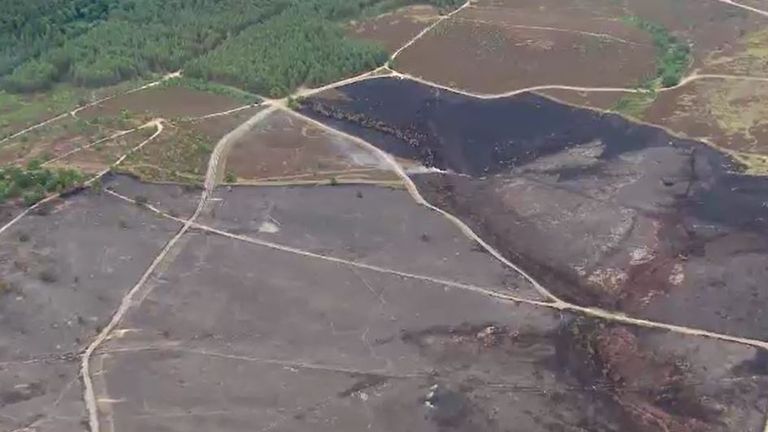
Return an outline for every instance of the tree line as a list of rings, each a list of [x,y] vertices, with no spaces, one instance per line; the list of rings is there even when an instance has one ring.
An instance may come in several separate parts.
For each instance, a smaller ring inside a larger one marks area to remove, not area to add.
[[[381,47],[345,37],[342,24],[349,20],[416,2],[411,0],[82,0],[0,0],[3,12],[0,22],[0,83],[4,89],[15,92],[34,92],[46,90],[60,81],[93,88],[155,73],[183,69],[193,77],[214,80],[274,96],[283,95],[302,84],[316,85],[367,69],[383,62],[387,55]],[[458,0],[429,0],[418,3],[430,3],[446,10],[463,2]]]

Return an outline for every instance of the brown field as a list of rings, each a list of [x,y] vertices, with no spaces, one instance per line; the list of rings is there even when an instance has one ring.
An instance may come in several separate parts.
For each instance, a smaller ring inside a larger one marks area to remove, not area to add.
[[[66,118],[30,132],[6,143],[0,147],[0,165],[9,164],[25,164],[33,159],[38,159],[44,162],[53,159],[70,151],[113,134],[115,130],[101,123],[96,124],[71,117]]]
[[[714,51],[703,60],[702,71],[708,73],[746,75],[768,77],[768,30],[760,30],[747,33],[730,44],[725,48]]]
[[[393,53],[427,26],[434,22],[439,16],[437,9],[427,5],[414,5],[404,7],[392,12],[381,15],[367,20],[351,22],[348,28],[348,35],[352,37],[375,42],[385,47],[389,51]]]
[[[215,146],[216,141],[182,124],[172,124],[166,123],[163,132],[140,150],[130,155],[117,171],[133,174],[146,181],[201,183],[206,171],[209,157]]]
[[[230,151],[227,161],[227,169],[241,181],[319,181],[332,179],[345,180],[359,179],[368,180],[398,180],[395,174],[388,171],[375,156],[348,140],[331,134],[300,119],[279,111],[271,115],[252,130],[235,144]]]
[[[234,108],[243,105],[243,103],[226,96],[180,87],[155,87],[145,90],[123,95],[82,111],[80,115],[85,118],[90,118],[96,116],[115,116],[120,115],[125,111],[167,118],[190,117],[201,116]]]
[[[548,20],[553,26],[576,29],[579,21],[586,18],[599,22],[612,22],[614,26],[620,24],[622,17],[635,15],[653,23],[661,24],[672,33],[692,42],[695,60],[694,67],[700,67],[705,59],[713,52],[728,49],[732,43],[747,34],[763,28],[768,20],[748,11],[717,1],[681,0],[671,1],[663,0],[577,0],[570,2],[568,7],[564,7],[560,0],[479,0],[477,6],[469,11],[480,11],[487,10],[486,15],[502,17],[509,16],[507,20],[523,18],[526,24],[540,20]],[[606,33],[617,36],[612,29]],[[585,30],[592,31],[600,27],[592,27]]]
[[[482,21],[459,19],[441,25],[398,57],[396,66],[399,70],[446,85],[484,93],[498,93],[542,85],[601,86],[620,87],[633,86],[654,73],[654,49],[652,45],[618,40],[577,31],[563,31],[530,26],[520,27],[513,22]],[[562,73],[565,67],[569,73]]]
[[[188,127],[199,133],[208,137],[212,140],[217,141],[222,137],[250,118],[263,108],[255,106],[226,115],[203,119],[178,122],[181,127]]]
[[[145,140],[155,132],[155,128],[144,128],[116,138],[104,141],[83,149],[52,163],[55,166],[76,168],[86,173],[97,173],[107,168],[118,160],[118,159]]]
[[[117,169],[121,172],[130,173],[145,181],[162,182],[201,183],[207,169],[209,156],[220,139],[256,113],[261,108],[253,107],[226,115],[204,119],[172,122],[165,122],[165,128],[161,135],[131,156]],[[155,129],[151,128],[148,133],[153,133]]]
[[[678,89],[661,93],[656,101],[645,113],[644,120],[665,126],[674,131],[696,138],[705,138],[724,148],[745,152],[768,153],[768,83],[732,80],[700,80]]]
[[[569,85],[587,87],[631,87],[655,74],[655,51],[648,34],[623,21],[625,17],[635,16],[663,26],[672,34],[692,44],[693,61],[690,69],[710,73],[745,73],[765,75],[768,55],[764,47],[768,34],[763,30],[768,20],[748,11],[716,1],[618,0],[575,0],[564,6],[560,0],[524,1],[500,0],[481,0],[454,17],[408,49],[398,58],[397,66],[400,70],[440,83],[478,92],[497,93],[544,84]]]

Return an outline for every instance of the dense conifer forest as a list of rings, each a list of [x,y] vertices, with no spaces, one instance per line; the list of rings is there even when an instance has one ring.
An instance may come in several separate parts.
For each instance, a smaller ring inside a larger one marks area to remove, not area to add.
[[[5,90],[13,92],[32,92],[45,90],[62,81],[81,86],[98,87],[148,75],[184,69],[185,75],[231,84],[253,92],[274,96],[284,95],[299,85],[316,85],[371,68],[385,60],[388,55],[381,47],[345,37],[342,25],[349,20],[390,10],[417,1],[411,0],[25,0],[0,0],[3,12],[0,16],[0,82]],[[430,0],[417,3],[430,3],[446,10],[461,4],[460,0]]]

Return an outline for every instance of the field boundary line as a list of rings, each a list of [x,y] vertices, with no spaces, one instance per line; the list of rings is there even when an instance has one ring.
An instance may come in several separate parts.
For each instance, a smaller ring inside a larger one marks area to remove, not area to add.
[[[605,33],[597,33],[578,30],[544,26],[536,26],[520,24],[506,24],[485,20],[474,18],[467,18],[457,17],[453,20],[468,22],[491,25],[507,28],[527,29],[567,33],[594,37],[635,46],[651,46],[649,45],[631,41]]]
[[[444,15],[421,31],[393,53],[383,67],[388,68],[398,55],[415,43],[433,29],[443,22],[449,19],[472,4],[472,0],[467,0],[464,4],[449,13]]]
[[[98,140],[80,147],[76,148],[54,158],[44,162],[41,166],[45,167],[57,162],[81,151],[86,150],[99,144],[116,139],[134,132],[142,128],[140,127],[127,130],[119,131],[107,137]]]
[[[155,120],[144,125],[142,128],[154,125],[157,127],[157,131],[151,136],[135,147],[131,149],[117,161],[109,166],[107,169],[103,170],[84,182],[84,186],[89,186],[95,181],[100,178],[125,159],[130,154],[139,149],[158,136],[163,131],[162,120]],[[52,201],[60,197],[63,193],[58,193],[47,197],[25,209],[18,215],[1,227],[0,228],[0,235],[1,235],[17,222],[34,210],[40,207],[44,204]]]
[[[511,303],[520,303],[562,311],[568,311],[607,321],[630,325],[637,327],[665,330],[688,336],[701,337],[749,346],[762,349],[768,349],[768,341],[729,335],[691,327],[664,323],[646,319],[630,317],[621,313],[612,312],[598,308],[579,306],[564,301],[556,302],[543,301],[521,297],[496,291],[490,288],[410,273],[388,268],[344,259],[308,251],[301,249],[251,237],[227,232],[204,224],[193,222],[192,228],[233,239],[288,253],[335,263],[380,273],[393,275],[456,288],[480,294]],[[161,216],[177,221],[184,220],[168,214],[151,205],[142,205],[147,209]],[[106,190],[112,195],[127,202],[136,204],[136,201],[113,191]]]
[[[525,93],[547,90],[566,90],[578,92],[591,92],[634,93],[650,93],[647,90],[635,87],[588,87],[554,84],[546,84],[534,86],[498,93],[482,93],[469,91],[445,85],[390,68],[386,68],[391,72],[390,76],[412,81],[431,87],[478,99],[489,100],[506,98]],[[768,77],[764,77],[745,75],[713,74],[701,74],[695,73],[683,78],[676,86],[661,88],[654,91],[658,93],[674,90],[687,85],[698,80],[714,79],[768,82]],[[384,74],[381,78],[388,76]]]
[[[390,166],[403,181],[412,198],[419,204],[442,215],[459,228],[465,236],[481,245],[484,249],[500,262],[515,271],[526,279],[541,294],[555,303],[565,303],[554,295],[520,267],[508,260],[494,248],[486,242],[462,221],[455,216],[429,203],[420,193],[415,184],[392,156],[370,143],[360,138],[334,128],[305,115],[286,108],[282,108],[287,112],[331,132],[352,140],[377,155]]]
[[[258,107],[262,102],[258,102],[233,108],[228,110],[217,112],[195,117],[186,117],[181,119],[181,121],[196,121],[208,119],[217,117],[224,116],[238,112],[246,109]]]
[[[180,72],[175,72],[164,76],[160,79],[137,88],[124,92],[101,98],[97,100],[73,109],[33,125],[4,138],[0,139],[0,145],[8,141],[24,134],[53,122],[60,120],[68,116],[76,117],[76,114],[81,111],[94,106],[123,95],[131,94],[142,90],[156,86],[169,79],[180,76]]]
[[[257,113],[248,120],[241,124],[219,140],[209,159],[204,186],[196,208],[193,214],[187,220],[173,219],[184,222],[182,226],[157,255],[136,283],[123,297],[118,308],[109,322],[89,345],[84,352],[81,359],[80,373],[83,381],[83,396],[88,414],[88,421],[90,432],[100,432],[100,424],[98,404],[90,371],[90,360],[95,350],[106,341],[130,308],[135,305],[139,305],[149,292],[145,293],[138,301],[134,299],[144,286],[146,282],[179,241],[195,223],[196,220],[203,211],[215,186],[220,157],[224,149],[246,132],[257,122],[275,110],[273,106]],[[163,130],[161,120],[155,120],[159,130],[156,135]],[[115,165],[123,161],[129,154],[125,154]]]
[[[731,0],[716,0],[716,1],[737,7],[759,14],[763,16],[768,17],[768,11],[760,9],[750,6]],[[768,425],[766,428],[766,432],[768,432]]]

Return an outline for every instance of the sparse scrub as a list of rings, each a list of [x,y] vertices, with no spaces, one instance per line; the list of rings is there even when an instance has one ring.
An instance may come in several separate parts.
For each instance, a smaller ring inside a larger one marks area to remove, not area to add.
[[[213,149],[213,142],[211,138],[196,131],[190,127],[183,126],[178,128],[168,129],[153,145],[144,147],[142,151],[133,153],[118,169],[122,172],[130,173],[148,181],[169,181],[183,183],[202,183],[207,167],[208,160]]]
[[[55,169],[42,168],[39,160],[31,160],[25,168],[15,166],[0,168],[0,203],[10,200],[21,198],[25,205],[30,206],[43,199],[48,193],[61,193],[72,189],[82,183],[83,177],[79,171],[71,169]]]

